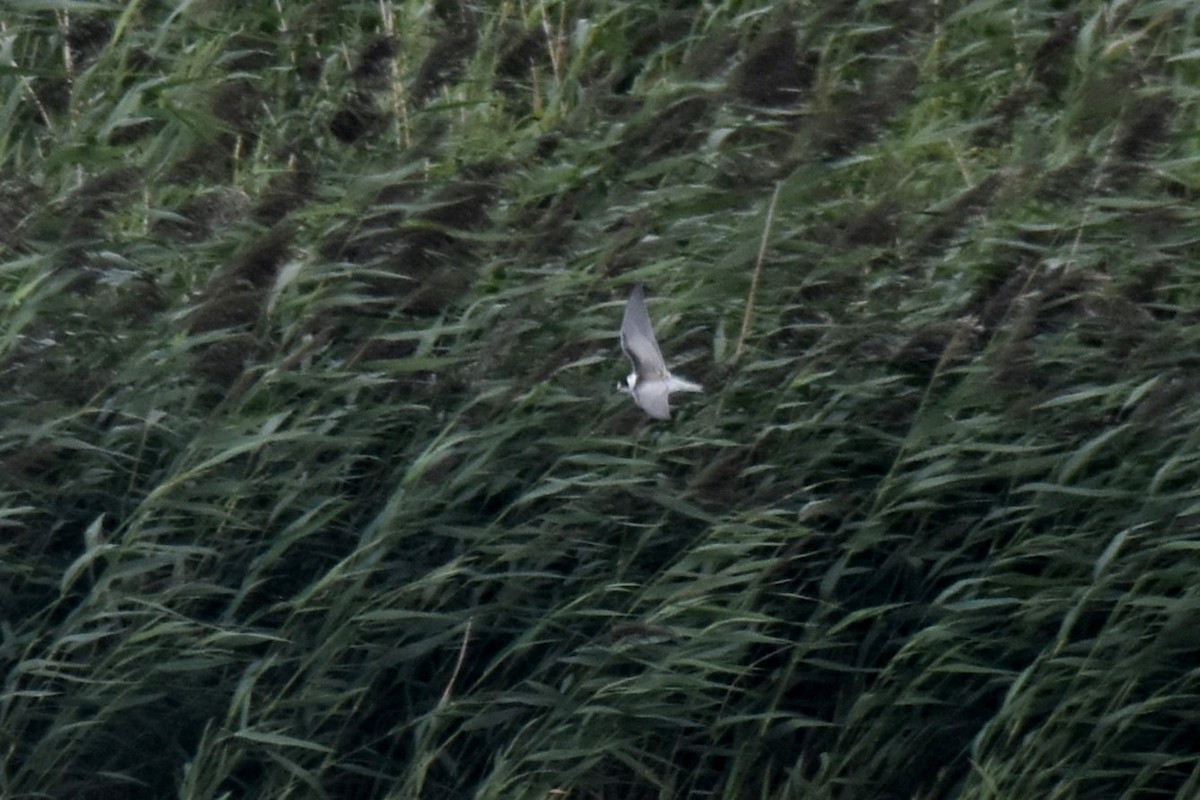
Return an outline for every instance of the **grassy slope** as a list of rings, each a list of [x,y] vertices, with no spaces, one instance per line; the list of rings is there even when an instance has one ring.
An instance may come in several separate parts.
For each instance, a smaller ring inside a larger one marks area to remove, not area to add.
[[[150,0],[11,12],[0,35],[0,316],[0,795],[7,797],[684,797],[842,798],[1193,797],[1198,794],[1200,564],[1196,399],[1198,18],[1193,3],[875,3],[716,4],[495,3],[478,13],[446,3],[200,3],[181,8]],[[624,292],[645,281],[666,353],[708,393],[683,398],[670,424],[651,424],[610,386],[626,371],[615,338]]]

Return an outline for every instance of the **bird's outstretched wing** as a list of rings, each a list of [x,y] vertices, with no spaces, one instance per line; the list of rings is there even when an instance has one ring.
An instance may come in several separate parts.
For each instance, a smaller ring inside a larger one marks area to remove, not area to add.
[[[669,399],[669,389],[666,381],[656,380],[654,381],[642,381],[637,387],[634,393],[634,397],[638,405],[650,416],[656,419],[665,420],[670,418]]]
[[[664,360],[656,340],[645,303],[643,287],[639,283],[632,291],[626,305],[621,330],[621,344],[624,351],[633,363],[634,368],[640,378],[665,377],[667,372]],[[666,406],[664,394],[663,408]]]

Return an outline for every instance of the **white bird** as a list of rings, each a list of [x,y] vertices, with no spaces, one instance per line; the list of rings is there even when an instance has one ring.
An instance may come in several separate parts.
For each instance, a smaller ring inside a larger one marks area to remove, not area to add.
[[[655,337],[649,315],[645,304],[643,288],[639,283],[632,291],[625,308],[621,331],[621,347],[633,364],[633,370],[622,383],[618,383],[618,389],[631,395],[637,404],[653,418],[663,420],[670,418],[669,395],[673,392],[702,392],[702,385],[672,375],[667,368]]]

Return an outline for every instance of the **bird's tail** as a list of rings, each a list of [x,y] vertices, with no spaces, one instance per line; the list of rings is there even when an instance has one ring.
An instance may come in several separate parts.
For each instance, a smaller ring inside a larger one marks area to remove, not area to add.
[[[703,388],[700,384],[671,375],[668,379],[668,392],[702,392]]]

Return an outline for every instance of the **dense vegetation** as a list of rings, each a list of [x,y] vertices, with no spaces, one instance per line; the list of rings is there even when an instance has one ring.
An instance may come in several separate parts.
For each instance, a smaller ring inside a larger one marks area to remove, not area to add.
[[[745,2],[77,2],[10,3],[0,19],[0,790],[4,798],[1137,798],[1200,797],[1200,213],[1200,9],[1193,1]],[[672,421],[652,422],[612,386],[628,371],[615,338],[628,288],[642,282],[669,362],[707,391],[679,398]]]

